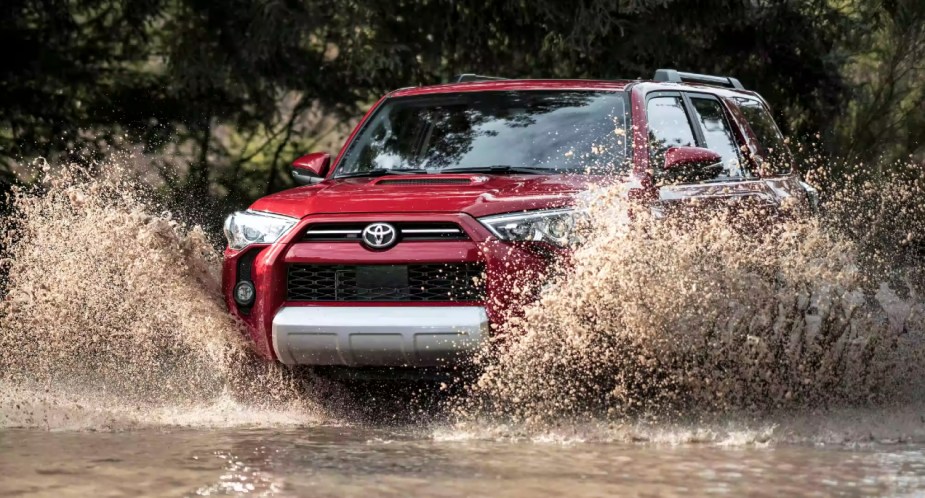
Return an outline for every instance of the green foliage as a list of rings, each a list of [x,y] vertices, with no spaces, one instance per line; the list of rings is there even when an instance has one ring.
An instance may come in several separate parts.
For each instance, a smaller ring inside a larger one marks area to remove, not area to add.
[[[6,0],[0,8],[0,41],[6,49],[0,61],[0,173],[37,157],[89,162],[116,151],[140,151],[153,157],[168,196],[183,206],[198,208],[206,218],[291,184],[284,165],[313,146],[346,133],[348,121],[386,91],[403,86],[442,82],[461,72],[541,77],[648,78],[658,66],[733,75],[768,98],[785,130],[796,139],[821,134],[829,154],[862,158],[920,153],[925,126],[922,64],[925,59],[924,8],[921,0],[573,0],[222,0]]]
[[[920,0],[897,0],[870,5],[861,2],[855,15],[865,20],[866,28],[852,40],[851,55],[844,69],[848,78],[856,83],[833,132],[832,141],[843,146],[841,156],[866,162],[902,160],[909,154],[920,153],[925,142],[925,42],[925,3]]]

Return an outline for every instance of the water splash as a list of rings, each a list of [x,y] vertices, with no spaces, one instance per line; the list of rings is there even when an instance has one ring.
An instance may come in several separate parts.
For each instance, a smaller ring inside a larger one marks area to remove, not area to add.
[[[694,213],[658,220],[627,204],[620,192],[599,195],[591,213],[592,236],[575,254],[568,267],[546,286],[538,301],[504,326],[505,343],[493,346],[480,359],[485,371],[457,407],[459,430],[480,432],[487,425],[517,434],[545,435],[564,426],[586,427],[616,422],[700,423],[718,418],[774,420],[775,414],[797,411],[804,414],[844,407],[882,407],[921,402],[925,369],[925,301],[922,297],[922,258],[907,257],[909,247],[895,242],[923,240],[922,178],[871,181],[846,194],[833,195],[825,215],[815,217],[786,216],[773,225],[765,224],[766,210],[743,207],[727,212]],[[614,213],[634,210],[633,223]]]
[[[283,417],[297,424],[323,418],[321,411],[303,396],[305,380],[251,358],[236,322],[225,312],[220,293],[219,256],[199,227],[188,227],[168,213],[157,213],[147,193],[113,167],[100,177],[73,166],[49,174],[47,167],[35,187],[14,189],[9,201],[13,212],[1,221],[5,297],[0,306],[0,426],[81,427],[176,423],[276,423]]]
[[[924,239],[920,180],[892,180],[832,195],[823,217],[790,219],[760,230],[737,230],[750,213],[653,220],[636,210],[630,223],[621,194],[607,191],[599,194],[591,215],[592,233],[566,268],[559,269],[534,304],[500,330],[508,339],[480,358],[484,371],[464,397],[451,401],[455,424],[424,427],[439,440],[482,438],[566,442],[594,440],[665,443],[764,444],[770,441],[859,441],[869,432],[875,440],[925,439],[917,414],[925,371],[925,306],[921,297],[923,264],[910,249]],[[226,314],[219,289],[218,255],[203,232],[159,210],[137,183],[113,173],[100,176],[65,167],[32,188],[15,190],[9,202],[13,213],[1,220],[4,292],[0,310],[0,427],[20,426],[56,429],[120,429],[151,425],[217,426],[310,424],[333,421],[330,409],[318,406],[319,391],[337,389],[252,358],[236,323]]]

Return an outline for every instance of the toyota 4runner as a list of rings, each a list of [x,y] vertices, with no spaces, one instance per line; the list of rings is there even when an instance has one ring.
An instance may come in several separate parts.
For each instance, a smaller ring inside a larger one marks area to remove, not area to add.
[[[696,198],[724,202],[746,198],[777,206],[789,198],[804,204],[812,202],[814,192],[794,173],[787,144],[762,98],[732,78],[659,69],[652,81],[512,80],[463,75],[456,83],[402,89],[389,93],[371,108],[334,159],[327,153],[311,153],[294,161],[292,175],[300,186],[259,199],[248,210],[230,215],[224,224],[228,245],[224,255],[223,288],[229,309],[245,324],[256,351],[266,359],[294,365],[424,367],[456,364],[481,346],[511,307],[523,306],[508,277],[543,273],[555,255],[567,251],[575,221],[576,195],[601,182],[622,183],[626,193],[661,208]]]

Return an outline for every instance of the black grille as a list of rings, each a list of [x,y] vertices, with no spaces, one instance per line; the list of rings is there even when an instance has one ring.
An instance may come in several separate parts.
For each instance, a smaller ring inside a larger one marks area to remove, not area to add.
[[[484,297],[484,265],[480,263],[454,263],[446,264],[390,265],[317,265],[295,264],[288,266],[288,301],[337,301],[346,302],[369,301],[396,301],[417,302],[440,301],[481,301]]]
[[[399,241],[432,241],[455,240],[468,240],[469,238],[459,225],[453,222],[391,222],[399,232]],[[318,223],[308,226],[301,240],[316,242],[328,241],[341,242],[360,242],[362,230],[371,222],[344,222],[342,223]]]

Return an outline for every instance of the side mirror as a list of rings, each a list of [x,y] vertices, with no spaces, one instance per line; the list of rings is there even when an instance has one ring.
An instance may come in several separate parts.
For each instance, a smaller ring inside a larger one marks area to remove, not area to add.
[[[299,185],[309,185],[321,182],[326,177],[330,167],[331,157],[329,153],[323,152],[317,152],[301,156],[292,163],[292,175],[295,182]]]
[[[676,182],[697,182],[716,178],[723,170],[722,159],[720,155],[713,151],[705,148],[681,146],[669,148],[664,155],[665,160],[663,168],[666,177],[670,180]]]

